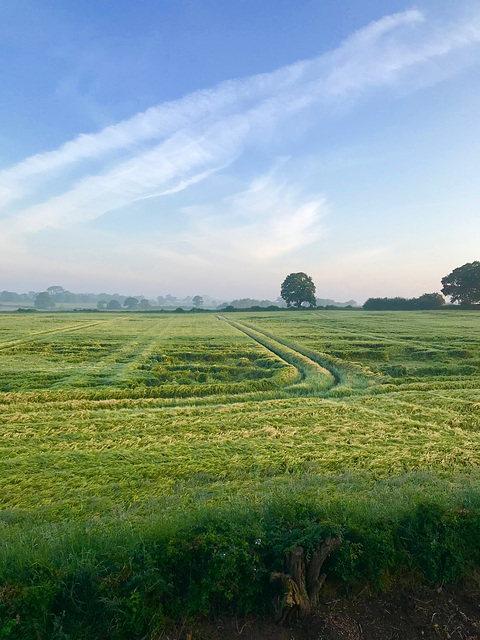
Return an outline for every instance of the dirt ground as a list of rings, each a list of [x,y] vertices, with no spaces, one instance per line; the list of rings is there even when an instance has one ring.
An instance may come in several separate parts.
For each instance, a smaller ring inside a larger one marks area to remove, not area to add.
[[[404,589],[381,595],[372,595],[364,591],[346,596],[337,596],[330,600],[328,595],[315,613],[308,617],[287,627],[278,627],[270,619],[240,618],[224,618],[213,621],[199,621],[194,624],[186,624],[180,629],[161,634],[157,640],[420,640],[480,640],[480,584],[465,583],[440,588]]]

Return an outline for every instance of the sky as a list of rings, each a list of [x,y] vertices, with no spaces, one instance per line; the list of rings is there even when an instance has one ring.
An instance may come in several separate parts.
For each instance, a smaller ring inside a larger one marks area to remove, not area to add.
[[[412,4],[398,0],[121,0],[68,2],[57,0],[0,0],[0,290],[41,291],[54,284],[73,291],[214,296],[223,300],[243,297],[275,299],[287,274],[303,270],[314,279],[319,297],[363,302],[369,296],[415,296],[441,290],[440,279],[461,264],[480,259],[480,0],[425,0]]]

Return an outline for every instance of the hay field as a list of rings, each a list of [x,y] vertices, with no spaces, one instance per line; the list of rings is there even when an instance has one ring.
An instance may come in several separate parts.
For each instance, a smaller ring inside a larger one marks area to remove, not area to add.
[[[374,488],[402,481],[416,494],[442,480],[452,490],[475,484],[480,461],[480,325],[476,312],[309,312],[213,314],[46,314],[24,317],[8,315],[0,316],[0,458],[2,469],[0,479],[1,521],[5,529],[25,522],[124,516],[138,521],[160,508],[162,513],[214,503],[224,504],[239,496],[256,504],[277,491],[311,492],[330,501],[336,492],[367,495]]]

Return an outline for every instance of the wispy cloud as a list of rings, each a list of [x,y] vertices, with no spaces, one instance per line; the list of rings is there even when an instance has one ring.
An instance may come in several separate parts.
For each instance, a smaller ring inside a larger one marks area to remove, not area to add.
[[[96,134],[83,134],[55,150],[37,154],[0,173],[0,205],[22,196],[22,180],[61,170],[76,163],[120,151],[133,151],[137,145],[162,138],[182,129],[189,128],[202,121],[211,122],[217,118],[249,108],[252,104],[293,89],[312,80],[322,72],[319,68],[327,62],[328,55],[314,59],[299,62],[270,73],[256,75],[250,78],[225,82],[214,88],[195,92],[178,100],[155,106],[127,120],[108,127]],[[356,49],[403,24],[421,21],[422,17],[418,11],[414,10],[385,18],[362,30],[346,41],[336,53],[355,54]]]
[[[254,180],[247,189],[232,195],[214,204],[200,207],[193,206],[185,208],[181,211],[191,219],[191,230],[185,238],[189,242],[193,253],[210,260],[227,259],[229,263],[236,262],[242,263],[249,262],[256,265],[273,260],[314,242],[323,234],[322,219],[328,209],[324,197],[319,194],[305,193],[299,185],[291,183],[280,175],[283,162],[276,164],[269,173]]]
[[[94,134],[81,135],[56,150],[38,154],[0,172],[0,199],[7,225],[18,235],[36,233],[48,227],[65,227],[91,220],[141,199],[177,192],[231,163],[246,149],[293,117],[316,105],[354,98],[370,89],[396,82],[407,73],[423,70],[429,63],[455,54],[480,41],[480,16],[443,26],[431,24],[420,11],[414,9],[383,18],[352,35],[338,49],[311,60],[303,61],[270,73],[224,83],[215,88],[191,94],[177,101],[162,104]],[[278,218],[275,227],[271,227],[272,241],[258,250],[273,256],[277,246],[297,246],[316,219],[318,203],[304,203],[300,209],[289,213],[289,221]],[[41,181],[53,181],[61,191],[43,200],[39,189],[36,204],[21,207],[21,199],[28,195],[31,202]],[[76,179],[71,177],[72,166],[76,168]],[[98,170],[99,161],[104,162],[103,169]]]
[[[184,231],[172,235],[166,234],[161,230],[154,234],[132,235],[127,242],[121,234],[113,235],[100,228],[91,229],[79,227],[74,235],[55,232],[55,252],[47,252],[36,249],[31,237],[19,235],[14,244],[0,232],[0,263],[6,266],[18,261],[17,276],[32,280],[31,262],[35,263],[35,277],[49,280],[52,272],[59,273],[58,265],[62,263],[61,276],[71,282],[87,280],[95,283],[101,274],[103,286],[117,288],[133,286],[140,280],[145,290],[169,292],[171,273],[175,273],[175,285],[188,291],[190,286],[202,291],[206,282],[212,282],[217,278],[228,279],[228,284],[242,290],[248,278],[258,278],[258,269],[265,276],[284,269],[282,261],[304,247],[317,241],[324,233],[324,219],[329,210],[323,195],[306,191],[300,184],[291,182],[288,176],[289,160],[282,158],[274,163],[271,171],[253,180],[243,189],[202,206],[197,205],[180,208],[176,215],[183,220]]]

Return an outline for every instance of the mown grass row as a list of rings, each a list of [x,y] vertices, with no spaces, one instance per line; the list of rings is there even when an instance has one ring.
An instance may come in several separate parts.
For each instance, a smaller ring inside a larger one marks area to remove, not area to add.
[[[0,405],[17,404],[21,402],[37,403],[70,401],[79,400],[100,400],[166,398],[201,398],[207,396],[233,396],[278,389],[293,384],[299,380],[299,373],[295,367],[286,364],[276,370],[272,377],[240,382],[189,384],[180,384],[176,382],[168,384],[145,385],[131,380],[123,387],[118,388],[105,385],[92,388],[76,388],[69,390],[61,389],[48,391],[6,392],[0,397]],[[37,376],[36,380],[42,380],[50,384],[57,383],[61,377],[50,374],[46,378]]]
[[[5,349],[0,360],[0,390],[6,394],[3,398],[5,402],[18,401],[15,392],[28,392],[30,401],[47,401],[52,398],[46,389],[58,392],[59,402],[67,390],[74,398],[143,397],[181,398],[246,393],[272,389],[294,380],[297,374],[277,358],[268,358],[268,352],[239,334],[227,325],[220,325],[212,331],[212,319],[201,318],[193,323],[170,316],[161,318],[132,318],[109,319],[95,329],[93,335],[89,330],[91,323],[86,323],[83,336],[68,336],[56,329],[54,335],[45,335],[42,340],[24,342]],[[227,371],[221,368],[221,363],[229,363],[233,366]],[[240,382],[244,384],[235,386],[229,386]]]

